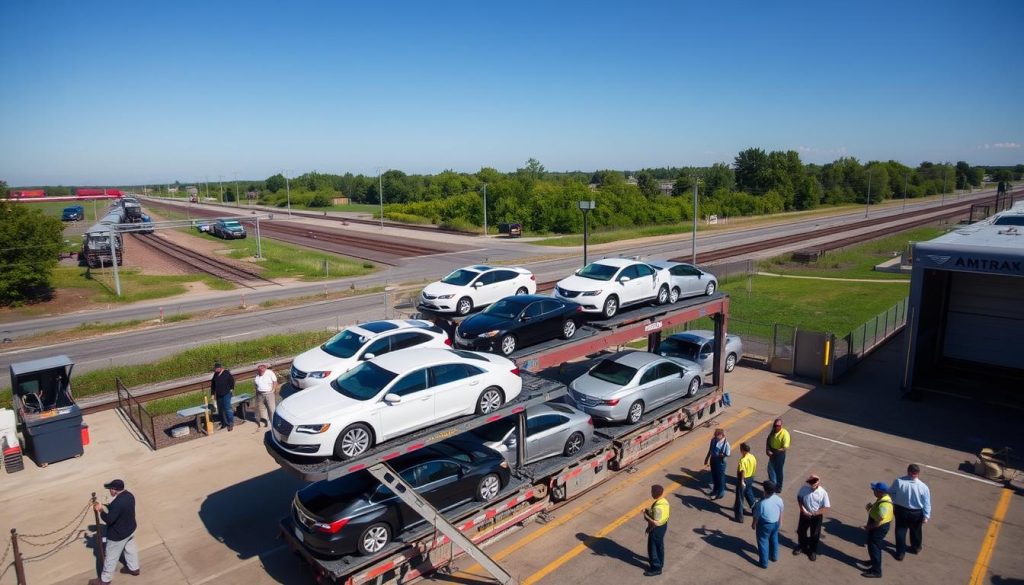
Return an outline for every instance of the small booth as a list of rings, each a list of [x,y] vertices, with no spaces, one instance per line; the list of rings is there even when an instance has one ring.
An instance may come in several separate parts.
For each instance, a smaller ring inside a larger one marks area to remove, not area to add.
[[[73,362],[66,356],[55,356],[37,360],[15,363],[9,365],[14,408],[21,424],[27,453],[42,467],[54,462],[83,455],[81,410],[74,401],[71,394],[70,379]]]

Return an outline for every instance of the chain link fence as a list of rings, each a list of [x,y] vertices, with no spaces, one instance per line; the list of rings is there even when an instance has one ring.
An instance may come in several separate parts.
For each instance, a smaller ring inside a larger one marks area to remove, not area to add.
[[[866,356],[876,347],[900,331],[906,324],[909,298],[905,298],[900,302],[870,319],[845,336],[840,338],[833,337],[831,341],[832,347],[830,360],[830,372],[829,379],[833,381],[841,377]]]

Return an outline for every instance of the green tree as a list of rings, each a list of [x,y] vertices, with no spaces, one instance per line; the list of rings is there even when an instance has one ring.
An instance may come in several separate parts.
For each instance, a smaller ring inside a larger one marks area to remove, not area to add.
[[[265,180],[266,189],[273,193],[275,193],[282,189],[286,189],[286,182],[285,178],[282,174],[278,173]]]
[[[759,196],[767,191],[764,181],[765,175],[768,168],[768,156],[764,150],[759,148],[750,148],[741,152],[735,157],[733,165],[734,169],[736,186],[739,191],[746,191]]]
[[[0,303],[5,305],[39,299],[49,294],[53,270],[58,261],[58,254],[63,244],[62,237],[63,227],[59,219],[45,215],[39,210],[31,209],[26,205],[0,202]],[[0,190],[6,190],[6,184],[0,181]]]
[[[637,186],[643,195],[650,199],[660,195],[660,186],[658,181],[650,172],[642,171],[637,174]]]
[[[703,180],[706,192],[712,194],[717,192],[722,189],[729,190],[733,190],[735,186],[735,176],[733,170],[725,163],[719,162],[713,164],[710,168],[705,171]]]
[[[545,167],[537,160],[531,157],[526,163],[525,167],[517,169],[517,173],[523,174],[534,180],[542,179],[545,173]]]
[[[672,196],[680,196],[685,195],[692,191],[693,183],[693,179],[687,172],[680,172],[673,183]]]

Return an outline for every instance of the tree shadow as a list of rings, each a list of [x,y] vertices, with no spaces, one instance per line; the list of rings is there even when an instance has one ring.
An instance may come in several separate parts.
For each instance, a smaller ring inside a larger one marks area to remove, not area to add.
[[[735,553],[752,564],[759,565],[759,561],[757,555],[756,545],[739,537],[727,534],[720,530],[703,526],[693,529],[693,532],[699,536],[708,544],[720,549]],[[754,531],[750,530],[751,538],[754,536]]]
[[[589,549],[593,555],[607,557],[617,559],[633,566],[643,569],[648,567],[647,557],[639,555],[630,549],[608,538],[593,536],[581,532],[576,534],[576,538]]]

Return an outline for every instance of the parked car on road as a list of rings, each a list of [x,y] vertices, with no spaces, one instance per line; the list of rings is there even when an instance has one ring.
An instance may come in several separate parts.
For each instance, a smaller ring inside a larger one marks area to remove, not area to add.
[[[526,414],[526,458],[524,463],[531,463],[547,458],[560,455],[573,456],[583,450],[593,437],[593,421],[591,416],[565,404],[549,403],[528,408]],[[484,445],[500,453],[511,463],[515,461],[518,441],[517,416],[512,416],[487,424],[470,432],[480,438]]]
[[[713,371],[714,363],[714,332],[709,330],[694,330],[675,334],[663,339],[659,344],[657,354],[664,356],[682,358],[699,364],[704,375],[710,375]],[[738,362],[743,356],[743,347],[741,339],[737,336],[727,334],[724,354],[724,371],[732,372]]]
[[[423,320],[384,320],[364,323],[346,328],[321,345],[302,353],[293,360],[290,375],[291,385],[297,389],[305,389],[315,385],[329,383],[361,362],[395,351],[416,347],[444,348],[451,344],[446,332],[437,326]]]
[[[422,524],[425,520],[367,472],[362,471],[334,480],[316,482],[298,491],[293,501],[292,512],[296,538],[315,554],[334,557],[355,553],[365,555],[377,553],[402,532]],[[460,439],[449,439],[392,460],[391,465],[418,493],[442,513],[472,500],[486,502],[494,499],[510,481],[509,466],[500,454],[489,448]]]
[[[585,312],[599,314],[604,318],[612,318],[620,308],[651,301],[662,305],[670,301],[670,276],[668,271],[657,268],[645,262],[620,258],[610,258],[593,262],[557,283],[553,293],[554,297],[579,303]]]
[[[81,206],[70,206],[64,208],[62,211],[62,221],[80,221],[84,219],[84,208]]]
[[[474,309],[484,307],[511,295],[536,293],[536,278],[529,270],[513,267],[492,267],[484,265],[475,265],[455,270],[439,281],[429,284],[421,293],[419,300],[420,307],[437,312],[453,312],[459,315],[466,315]]]
[[[506,356],[511,355],[516,349],[555,338],[569,339],[574,336],[581,321],[582,307],[576,303],[544,296],[532,295],[509,296],[493,304],[481,313],[471,316],[460,323],[456,329],[455,342],[456,346],[474,350],[498,352]]]
[[[282,450],[295,455],[318,456],[334,456],[342,460],[358,456],[374,446],[399,436],[463,415],[491,413],[518,396],[522,388],[518,367],[508,359],[495,355],[446,349],[422,348],[415,351],[396,351],[362,362],[327,385],[319,385],[287,397],[277,406],[272,425],[272,438]]]
[[[644,413],[678,398],[696,395],[703,383],[698,364],[677,358],[664,357],[641,351],[629,351],[601,360],[586,373],[571,382],[569,396],[577,408],[597,418],[609,421],[624,421],[630,424],[638,423]]]
[[[209,232],[210,234],[223,239],[246,239],[246,231],[244,227],[241,223],[235,220],[230,220],[218,219],[210,226]]]
[[[712,295],[718,289],[718,282],[715,276],[690,264],[667,261],[656,261],[649,263],[655,267],[667,270],[671,276],[670,280],[671,284],[670,297],[669,301],[673,303],[682,298],[703,295]]]

